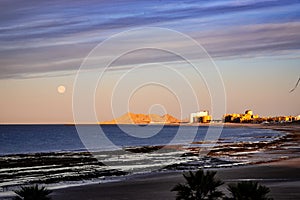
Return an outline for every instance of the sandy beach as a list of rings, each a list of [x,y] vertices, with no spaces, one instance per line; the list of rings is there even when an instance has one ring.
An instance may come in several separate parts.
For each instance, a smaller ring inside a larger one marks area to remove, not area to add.
[[[109,199],[143,199],[148,200],[157,199],[175,199],[175,193],[169,191],[175,184],[183,181],[181,173],[162,173],[160,174],[156,174],[138,177],[133,179],[120,182],[101,184],[96,184],[84,186],[55,190],[52,195],[53,199],[62,200],[68,199],[71,200],[80,200],[84,199],[88,200]],[[221,189],[226,193],[226,184],[244,180],[255,180],[267,186],[271,189],[271,196],[275,199],[300,199],[300,175],[299,171],[300,167],[300,159],[294,159],[265,164],[232,168],[216,169],[218,171],[217,175],[226,183]]]
[[[178,183],[183,181],[182,172],[173,172],[171,173],[159,173],[147,175],[142,175],[118,182],[80,186],[55,190],[52,194],[52,198],[55,200],[77,200],[120,199],[142,199],[146,200],[155,199],[155,200],[162,199],[175,199],[175,193],[170,191],[173,186]],[[300,199],[300,159],[299,154],[291,156],[293,159],[284,159],[274,162],[258,164],[254,165],[237,167],[212,169],[218,171],[217,175],[226,183],[220,189],[225,193],[227,192],[226,188],[228,184],[240,181],[249,180],[257,181],[265,185],[271,189],[270,195],[275,199]],[[254,125],[254,127],[266,128],[290,132],[293,136],[294,140],[299,141],[299,125],[276,125],[268,126]],[[226,126],[241,126],[240,125],[231,125]]]

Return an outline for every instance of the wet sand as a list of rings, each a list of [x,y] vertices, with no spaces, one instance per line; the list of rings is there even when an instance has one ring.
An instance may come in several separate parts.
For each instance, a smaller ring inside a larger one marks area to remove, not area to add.
[[[86,199],[84,200],[113,199],[145,199],[143,200],[175,199],[175,193],[169,191],[176,183],[183,182],[182,173],[159,173],[161,174],[145,175],[132,179],[119,182],[102,184],[96,184],[55,190],[52,196],[54,200],[79,200]],[[288,160],[272,163],[258,165],[238,167],[233,168],[217,169],[218,173],[217,174],[226,184],[220,188],[222,191],[227,192],[226,187],[227,183],[232,183],[243,180],[255,180],[267,186],[271,189],[271,196],[275,199],[300,199],[300,175],[299,171],[300,167],[300,159],[293,159],[292,161]]]
[[[159,173],[148,175],[142,175],[126,180],[119,182],[81,186],[55,190],[52,195],[54,200],[79,200],[86,199],[84,200],[128,199],[161,200],[175,199],[176,193],[170,191],[172,187],[178,183],[184,181],[181,172],[173,172],[171,173]],[[299,154],[290,156],[294,158],[268,163],[258,164],[256,165],[214,169],[214,170],[218,171],[217,176],[222,179],[225,183],[220,189],[225,193],[227,193],[226,188],[228,184],[240,181],[251,180],[257,181],[269,187],[271,191],[270,196],[277,200],[295,199],[300,200],[300,158]],[[256,128],[269,128],[282,131],[287,131],[294,135],[294,140],[299,141],[300,133],[300,125],[281,125],[271,125],[267,126],[253,125]],[[231,125],[234,126],[242,126],[240,125]]]

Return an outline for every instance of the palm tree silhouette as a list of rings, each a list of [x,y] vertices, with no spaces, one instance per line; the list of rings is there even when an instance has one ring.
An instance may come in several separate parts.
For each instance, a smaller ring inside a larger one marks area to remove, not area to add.
[[[228,189],[233,197],[226,197],[225,200],[272,200],[272,198],[270,198],[266,195],[270,192],[270,189],[264,186],[260,185],[256,182],[250,181],[246,181],[248,182],[240,182],[235,185],[230,185],[229,184]]]
[[[184,177],[186,181],[186,183],[182,184],[178,184],[170,191],[177,191],[177,193],[176,200],[215,200],[219,199],[223,196],[222,192],[217,190],[217,187],[222,186],[223,182],[215,177],[216,173],[215,171],[207,171],[205,174],[203,170],[199,170],[195,172],[190,171],[186,174],[183,174]]]
[[[23,187],[19,190],[14,191],[18,196],[13,199],[16,200],[51,200],[51,198],[47,196],[53,191],[48,190],[44,187],[39,188],[38,185],[34,185],[36,186]]]

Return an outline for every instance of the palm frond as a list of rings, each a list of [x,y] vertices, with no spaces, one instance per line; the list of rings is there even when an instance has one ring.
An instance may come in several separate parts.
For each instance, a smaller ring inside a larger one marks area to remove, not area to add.
[[[270,192],[270,189],[264,186],[260,185],[256,182],[251,181],[247,181],[245,182],[240,182],[235,185],[230,185],[229,184],[228,189],[232,196],[231,198],[227,198],[227,199],[244,200],[244,199],[251,200],[272,200],[272,198],[268,197],[268,193]]]
[[[51,198],[47,196],[52,192],[44,187],[40,187],[39,189],[38,185],[34,185],[34,186],[21,187],[21,189],[19,190],[14,191],[18,196],[13,199],[16,200],[50,200]]]
[[[203,170],[199,170],[195,172],[189,171],[188,173],[184,173],[183,175],[185,179],[186,183],[184,184],[178,184],[170,191],[177,191],[177,198],[175,199],[181,200],[179,199],[190,200],[205,200],[203,199],[215,200],[219,199],[223,196],[222,192],[217,190],[217,187],[222,186],[223,182],[215,177],[216,173],[215,171],[210,171],[204,172]]]

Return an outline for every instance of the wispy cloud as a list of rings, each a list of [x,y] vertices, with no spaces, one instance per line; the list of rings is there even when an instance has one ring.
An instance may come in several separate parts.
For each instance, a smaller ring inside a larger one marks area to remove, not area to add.
[[[233,27],[226,30],[213,31],[208,31],[208,32],[199,37],[199,41],[202,41],[204,45],[209,51],[213,57],[228,57],[259,56],[265,54],[269,55],[273,53],[274,54],[278,54],[286,52],[288,50],[294,50],[300,53],[300,35],[298,34],[300,30],[300,22],[292,22],[288,23],[268,24],[259,24],[239,26]]]
[[[268,54],[283,54],[287,51],[299,52],[300,46],[300,11],[300,3],[296,0],[279,1],[273,0],[258,1],[254,0],[214,1],[186,1],[182,2],[166,1],[133,1],[127,0],[114,2],[106,1],[53,1],[48,2],[31,0],[27,1],[0,1],[0,78],[24,77],[24,74],[43,73],[59,71],[77,70],[82,60],[93,47],[114,33],[132,28],[143,26],[158,26],[175,29],[191,35],[207,49],[212,56],[220,58],[230,58],[248,56],[259,56]],[[157,58],[148,58],[144,54],[139,57],[131,57],[122,64],[149,62]],[[163,61],[176,61],[175,57],[166,56],[159,59]]]

